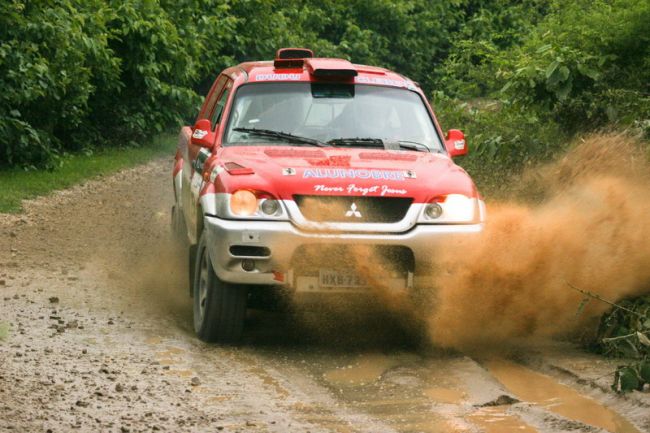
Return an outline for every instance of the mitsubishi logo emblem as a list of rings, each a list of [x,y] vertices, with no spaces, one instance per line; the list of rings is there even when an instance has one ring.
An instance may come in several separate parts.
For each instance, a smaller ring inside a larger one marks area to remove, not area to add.
[[[345,215],[347,217],[351,217],[353,216],[357,218],[361,218],[362,217],[361,213],[357,210],[357,207],[355,203],[352,203],[350,208],[351,209],[347,211]]]

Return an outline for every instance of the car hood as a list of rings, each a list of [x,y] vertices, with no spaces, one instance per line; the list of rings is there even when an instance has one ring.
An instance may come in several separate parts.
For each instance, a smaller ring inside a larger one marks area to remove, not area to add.
[[[233,175],[223,171],[216,182],[217,189],[231,191],[240,187],[259,189],[278,196],[283,199],[292,199],[294,195],[336,195],[406,197],[412,198],[416,202],[425,202],[437,195],[456,193],[473,197],[477,195],[476,189],[469,175],[446,155],[425,152],[359,148],[326,148],[287,146],[234,146],[221,148],[217,152],[218,160],[224,164],[233,163],[252,170],[255,174]]]

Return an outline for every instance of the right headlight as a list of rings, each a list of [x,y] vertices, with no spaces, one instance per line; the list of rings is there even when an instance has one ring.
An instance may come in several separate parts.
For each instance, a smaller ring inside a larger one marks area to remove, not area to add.
[[[477,223],[483,220],[482,202],[478,199],[460,194],[450,194],[437,196],[424,205],[418,223],[443,224],[460,224]]]

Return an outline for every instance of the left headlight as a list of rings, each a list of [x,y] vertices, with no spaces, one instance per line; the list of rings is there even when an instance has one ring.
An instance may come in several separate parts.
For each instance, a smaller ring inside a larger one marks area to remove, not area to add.
[[[418,223],[441,224],[458,224],[479,223],[483,218],[482,216],[484,212],[481,209],[481,202],[476,198],[470,197],[460,194],[450,194],[446,195],[441,195],[434,198],[424,205]]]
[[[269,193],[244,189],[240,189],[230,194],[225,193],[217,194],[215,198],[216,204],[217,215],[223,218],[264,219],[287,220],[287,214],[281,201],[277,199]]]

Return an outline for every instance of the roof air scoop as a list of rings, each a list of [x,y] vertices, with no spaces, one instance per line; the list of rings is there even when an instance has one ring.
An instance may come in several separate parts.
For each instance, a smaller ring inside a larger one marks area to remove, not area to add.
[[[313,58],[314,55],[312,50],[305,48],[282,48],[277,51],[274,63],[274,68],[302,68],[304,64],[304,59]]]
[[[346,60],[340,59],[334,59],[321,58],[317,59],[306,59],[305,62],[311,75],[320,78],[351,78],[357,76],[358,72],[353,64]]]

